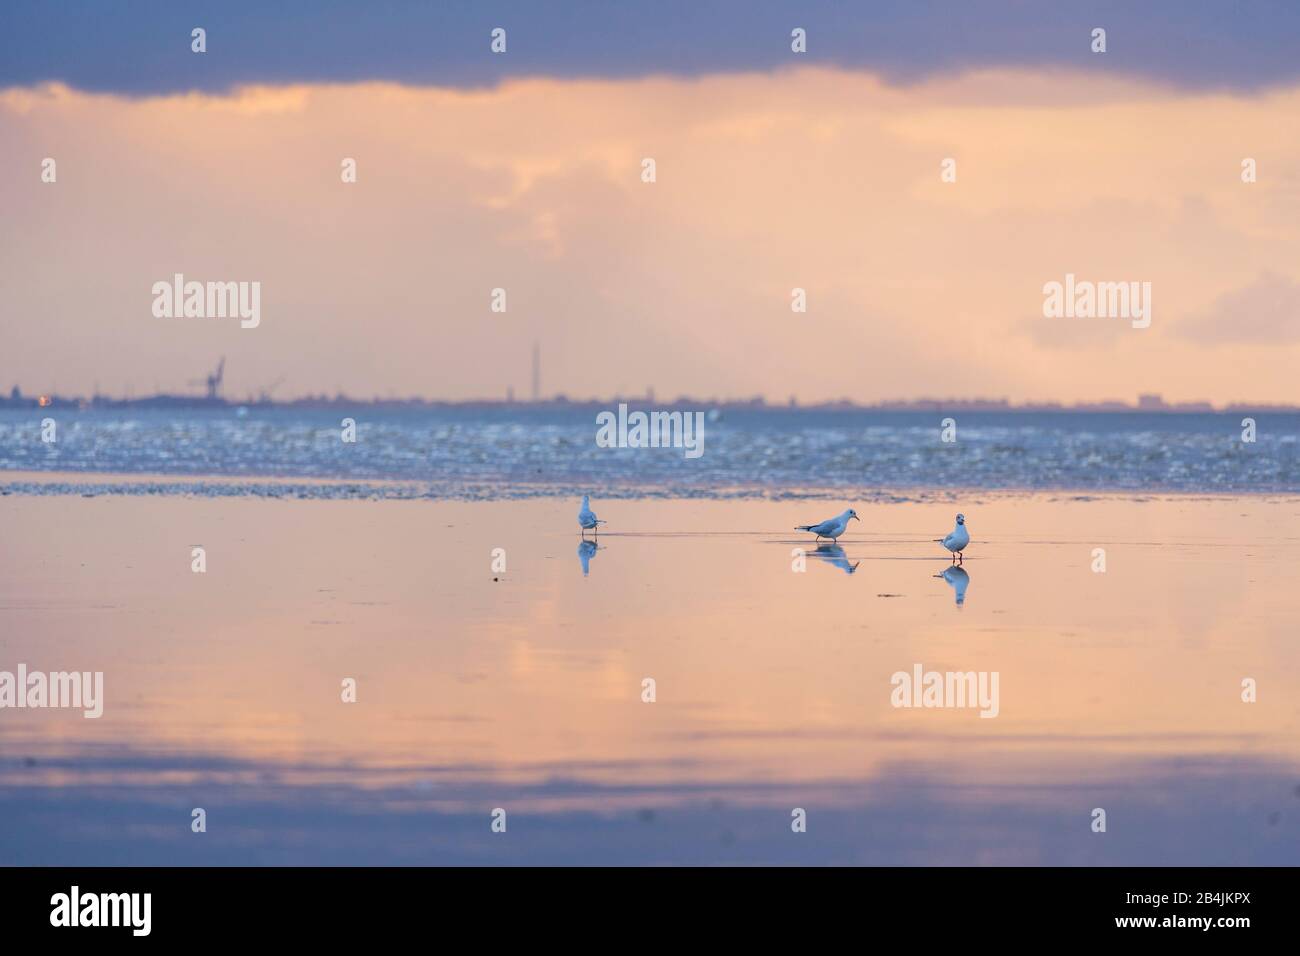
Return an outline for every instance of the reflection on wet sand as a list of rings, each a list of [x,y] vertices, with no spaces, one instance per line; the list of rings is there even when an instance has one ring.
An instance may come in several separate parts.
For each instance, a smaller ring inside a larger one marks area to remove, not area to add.
[[[808,554],[838,568],[851,575],[858,567],[860,561],[849,563],[843,547],[837,544],[822,544]]]
[[[582,540],[579,545],[577,551],[584,577],[589,576],[589,566],[590,562],[595,556],[600,548],[594,541]]]
[[[1274,586],[1273,563],[1300,560],[1295,499],[988,497],[962,505],[980,527],[980,592],[960,613],[917,563],[933,559],[934,506],[894,503],[863,508],[864,526],[819,560],[851,575],[791,573],[786,502],[619,501],[618,557],[589,582],[573,572],[572,501],[544,499],[489,503],[0,496],[0,669],[104,671],[104,709],[98,721],[55,710],[0,711],[0,862],[101,863],[678,862],[1295,863],[1300,832],[1300,745],[1291,725],[1299,678],[1295,595]],[[1000,672],[1000,716],[890,706],[890,674],[919,662],[933,669]],[[510,549],[509,579],[482,575],[484,541]],[[493,806],[510,811],[510,839],[492,840],[487,822]],[[808,839],[790,840],[789,809],[809,809]],[[207,806],[209,833],[191,840],[189,809]],[[1270,691],[1242,704],[1240,680],[1249,675]],[[1111,833],[1091,833],[1089,811],[1105,806]],[[208,573],[190,572],[192,543],[206,546]],[[1093,548],[1107,548],[1110,573],[1092,573]],[[340,702],[342,679],[356,678],[358,703]],[[960,601],[971,574],[943,576]],[[641,702],[643,678],[656,679],[657,702]]]
[[[933,576],[942,579],[954,589],[956,605],[960,607],[964,605],[966,593],[970,582],[970,575],[963,566],[954,565],[947,568],[940,574]]]
[[[0,863],[12,865],[306,865],[645,864],[776,863],[914,865],[1144,865],[1156,858],[1170,865],[1293,865],[1300,856],[1300,808],[1294,766],[1248,754],[1199,759],[1097,755],[1084,748],[1025,760],[1025,752],[995,744],[945,767],[908,759],[882,764],[875,775],[794,780],[759,772],[699,786],[691,762],[533,765],[518,777],[480,766],[422,766],[378,771],[347,765],[308,767],[275,762],[190,760],[181,756],[140,758],[128,752],[76,757],[78,786],[69,785],[67,760],[48,769],[0,766]],[[198,801],[220,814],[202,840],[190,835],[188,809]],[[494,806],[510,808],[510,840],[495,839],[484,822]],[[789,839],[789,807],[809,810],[808,839]],[[1091,833],[1089,807],[1108,808],[1109,833]]]

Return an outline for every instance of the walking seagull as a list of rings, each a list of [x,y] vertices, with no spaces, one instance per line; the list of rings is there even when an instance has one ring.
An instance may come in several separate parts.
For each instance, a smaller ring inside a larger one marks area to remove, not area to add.
[[[578,514],[578,519],[584,538],[586,530],[591,529],[598,535],[598,525],[606,522],[599,520],[589,506],[589,495],[583,495],[582,504]]]
[[[816,524],[796,527],[795,530],[805,531],[814,533],[818,539],[825,537],[835,540],[845,532],[849,519],[861,520],[853,509],[849,509],[835,517]]]
[[[956,517],[956,525],[953,531],[942,539],[934,539],[951,552],[954,560],[960,563],[964,549],[969,545],[970,539],[969,532],[965,524],[965,515],[958,513]]]

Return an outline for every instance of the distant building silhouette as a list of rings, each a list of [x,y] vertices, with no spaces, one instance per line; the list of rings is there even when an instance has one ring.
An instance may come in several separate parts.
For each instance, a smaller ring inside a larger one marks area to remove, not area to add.
[[[541,391],[540,346],[536,341],[533,345],[532,360],[532,402],[540,402],[541,398]]]

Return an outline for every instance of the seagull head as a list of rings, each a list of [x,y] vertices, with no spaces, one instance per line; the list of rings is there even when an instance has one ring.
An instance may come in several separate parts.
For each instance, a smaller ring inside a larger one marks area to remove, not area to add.
[[[582,499],[582,502],[585,507],[589,502],[589,495],[584,495]]]
[[[845,514],[849,518],[861,521],[859,517],[854,509],[848,509]]]
[[[959,513],[956,517],[956,521],[958,525],[964,525],[965,521],[964,515]]]

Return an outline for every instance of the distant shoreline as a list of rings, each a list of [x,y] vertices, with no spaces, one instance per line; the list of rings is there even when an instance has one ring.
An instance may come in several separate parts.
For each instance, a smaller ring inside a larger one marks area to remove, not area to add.
[[[1300,414],[1300,405],[1234,402],[1219,406],[1204,401],[1167,403],[1154,396],[1139,402],[1108,401],[1092,403],[1014,403],[999,399],[927,398],[861,404],[846,400],[815,403],[769,403],[761,399],[727,400],[681,396],[669,401],[646,397],[617,396],[607,399],[569,399],[563,396],[534,401],[484,399],[462,400],[437,400],[418,398],[355,398],[341,395],[305,397],[291,400],[253,399],[242,401],[220,398],[163,394],[138,398],[12,395],[0,396],[0,410],[68,409],[77,410],[211,410],[268,409],[327,410],[364,408],[386,410],[586,411],[593,413],[626,404],[631,408],[681,408],[758,413],[854,413],[959,412],[1023,414],[1230,414],[1245,413]]]

